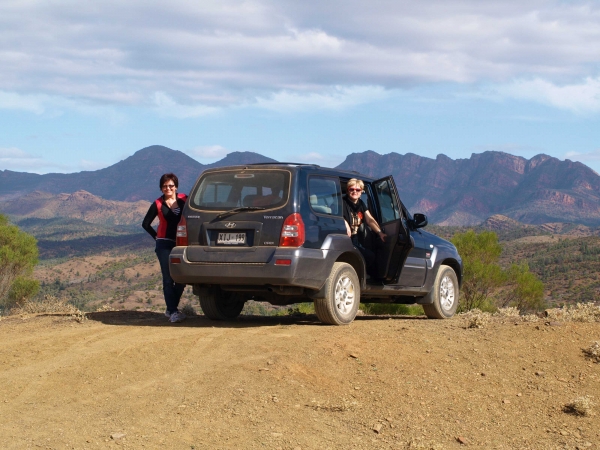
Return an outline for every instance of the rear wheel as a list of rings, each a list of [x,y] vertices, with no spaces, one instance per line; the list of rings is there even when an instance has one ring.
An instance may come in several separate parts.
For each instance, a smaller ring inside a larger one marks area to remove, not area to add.
[[[320,321],[327,324],[336,325],[345,325],[351,323],[354,319],[357,313],[360,301],[360,286],[358,277],[352,266],[346,263],[336,262],[333,266],[331,273],[326,282],[324,290],[325,297],[314,299],[315,312]]]
[[[457,309],[459,300],[459,287],[457,278],[453,269],[449,266],[441,265],[439,269],[431,291],[425,298],[426,302],[428,300],[431,302],[422,305],[427,317],[433,319],[442,319],[451,318],[455,313]]]
[[[233,320],[239,316],[244,306],[244,301],[240,299],[239,295],[231,292],[225,292],[215,288],[203,290],[199,295],[200,305],[205,316],[213,320]]]

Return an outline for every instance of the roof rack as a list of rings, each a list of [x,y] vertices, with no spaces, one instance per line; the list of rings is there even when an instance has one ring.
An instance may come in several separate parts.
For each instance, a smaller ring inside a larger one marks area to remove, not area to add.
[[[246,164],[247,166],[264,165],[274,165],[278,164],[285,165],[308,166],[312,166],[320,168],[320,166],[316,164],[308,163],[285,162],[263,162],[261,163],[254,163]]]

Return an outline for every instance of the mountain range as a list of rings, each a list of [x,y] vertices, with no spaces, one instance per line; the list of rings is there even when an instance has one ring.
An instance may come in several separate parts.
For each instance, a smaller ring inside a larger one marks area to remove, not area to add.
[[[523,223],[538,224],[553,222],[574,223],[592,226],[600,226],[600,175],[580,162],[564,161],[542,154],[529,159],[500,152],[490,151],[473,155],[468,159],[453,159],[441,154],[434,159],[423,157],[410,153],[403,155],[396,153],[381,155],[373,151],[350,154],[338,168],[357,172],[377,178],[392,174],[404,203],[411,212],[427,213],[431,223],[443,225],[475,225],[498,213]],[[207,168],[275,161],[257,153],[247,152],[234,152],[214,164],[204,165],[181,152],[161,146],[152,146],[140,150],[128,158],[104,169],[68,174],[48,174],[42,175],[4,170],[0,172],[0,210],[19,216],[20,201],[31,203],[33,191],[40,201],[45,194],[70,194],[80,191],[108,200],[124,202],[150,201],[160,195],[158,180],[163,173],[174,172],[179,176],[181,192],[188,192],[200,173]],[[124,220],[118,223],[130,223]]]

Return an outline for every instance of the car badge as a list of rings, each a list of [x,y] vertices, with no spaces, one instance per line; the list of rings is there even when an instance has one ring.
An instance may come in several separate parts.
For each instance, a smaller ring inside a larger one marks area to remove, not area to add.
[[[233,228],[236,227],[236,223],[232,222],[229,222],[225,224],[225,227],[229,228]]]

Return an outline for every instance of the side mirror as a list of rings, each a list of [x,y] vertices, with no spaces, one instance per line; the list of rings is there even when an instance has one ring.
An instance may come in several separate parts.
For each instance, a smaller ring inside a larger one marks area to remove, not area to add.
[[[421,228],[426,226],[428,224],[428,220],[426,215],[421,213],[415,213],[413,216],[413,225],[415,229]]]

